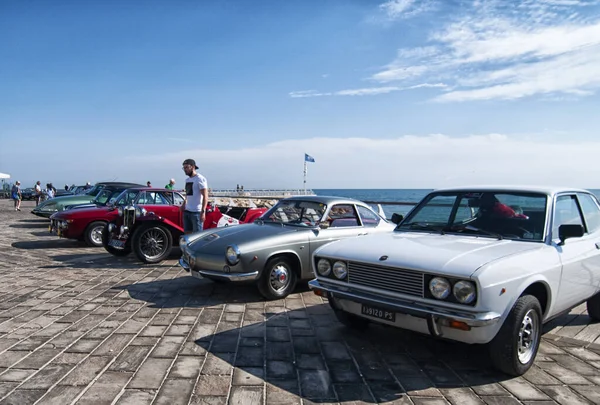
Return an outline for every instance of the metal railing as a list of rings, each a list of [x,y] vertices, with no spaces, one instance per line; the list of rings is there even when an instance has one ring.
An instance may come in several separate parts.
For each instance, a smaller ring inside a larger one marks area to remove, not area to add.
[[[314,191],[307,189],[305,193],[304,189],[250,189],[246,190],[236,189],[211,189],[209,192],[209,196],[213,197],[252,198],[265,198],[263,197],[278,199],[300,195],[315,195]]]

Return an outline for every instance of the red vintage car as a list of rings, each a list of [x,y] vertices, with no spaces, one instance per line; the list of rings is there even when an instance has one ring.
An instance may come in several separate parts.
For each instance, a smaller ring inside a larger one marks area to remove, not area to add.
[[[174,204],[170,205],[148,204],[144,198],[131,199],[129,203],[119,205],[115,217],[106,225],[102,234],[102,244],[107,251],[116,256],[125,256],[133,251],[139,260],[145,263],[157,263],[167,258],[174,246],[178,246],[180,236],[184,234],[182,205],[184,200],[180,193],[172,192]],[[266,212],[269,208],[219,207],[209,202],[204,223],[204,229],[229,226],[252,222]],[[146,200],[156,194],[156,198],[169,190],[154,189],[145,189]]]
[[[127,189],[109,199],[105,206],[72,209],[58,212],[51,216],[50,231],[60,237],[85,241],[90,246],[97,247],[102,246],[102,235],[107,224],[117,219],[123,207],[134,204],[161,217],[168,223],[177,228],[182,228],[182,214],[180,208],[183,203],[184,197],[179,192],[165,189],[141,187]],[[223,215],[218,209],[208,214],[204,225],[206,229],[220,226],[234,225],[240,222],[231,216]]]

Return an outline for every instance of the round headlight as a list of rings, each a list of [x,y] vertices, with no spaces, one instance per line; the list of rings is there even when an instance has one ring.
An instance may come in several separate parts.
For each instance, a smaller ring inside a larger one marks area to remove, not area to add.
[[[474,301],[476,296],[476,293],[474,284],[468,281],[459,281],[454,285],[453,289],[453,293],[456,299],[461,303],[468,304]]]
[[[231,265],[234,265],[238,263],[240,253],[236,246],[228,246],[226,250],[226,258],[227,262]]]
[[[331,265],[329,261],[325,259],[320,259],[317,264],[317,270],[320,275],[324,276],[328,276],[331,272]]]
[[[435,298],[439,299],[443,299],[447,298],[450,293],[451,288],[450,283],[447,279],[439,277],[434,277],[429,284],[429,289],[431,293]]]
[[[118,207],[117,210],[119,216],[123,216],[123,209],[122,207]]]
[[[347,271],[347,267],[345,263],[341,261],[336,261],[333,266],[333,272],[336,278],[340,279],[341,280],[345,279],[348,273]]]

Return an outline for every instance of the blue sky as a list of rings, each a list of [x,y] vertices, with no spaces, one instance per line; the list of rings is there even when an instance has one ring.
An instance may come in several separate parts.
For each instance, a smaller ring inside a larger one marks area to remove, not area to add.
[[[317,160],[308,166],[309,188],[427,188],[472,183],[517,183],[562,184],[600,189],[600,167],[593,165],[599,151],[600,6],[597,0],[441,0],[153,1],[54,1],[0,1],[0,170],[27,184],[39,180],[57,185],[115,179],[164,185],[173,176],[180,186],[184,180],[180,162],[189,157],[196,159],[211,187],[301,187],[304,152]]]

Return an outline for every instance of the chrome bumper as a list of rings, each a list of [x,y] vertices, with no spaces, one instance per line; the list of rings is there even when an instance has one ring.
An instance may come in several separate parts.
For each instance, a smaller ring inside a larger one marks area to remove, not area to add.
[[[252,281],[258,279],[258,271],[251,272],[247,273],[226,273],[208,270],[191,270],[190,265],[182,258],[179,259],[179,265],[186,271],[191,272],[193,277],[197,274],[203,277],[210,278],[216,278],[225,279],[234,282]]]
[[[388,298],[333,285],[320,283],[316,278],[308,282],[310,290],[317,290],[321,292],[326,292],[328,297],[343,299],[369,305],[373,305],[391,311],[409,315],[428,320],[430,332],[434,335],[439,335],[437,330],[439,320],[455,321],[462,322],[471,327],[481,327],[495,324],[500,320],[501,315],[493,312],[475,313],[463,312],[424,304],[415,302]]]

